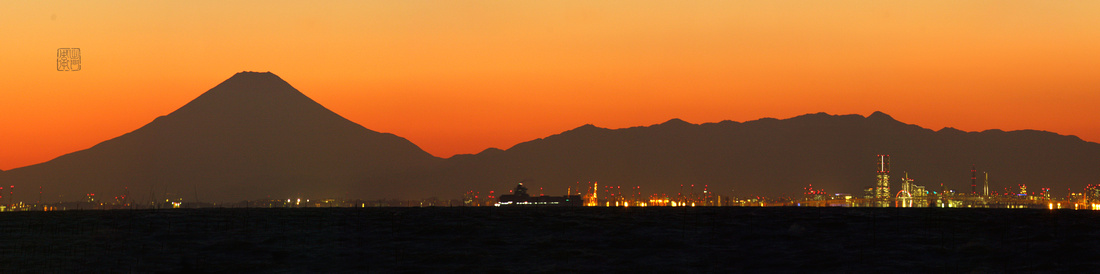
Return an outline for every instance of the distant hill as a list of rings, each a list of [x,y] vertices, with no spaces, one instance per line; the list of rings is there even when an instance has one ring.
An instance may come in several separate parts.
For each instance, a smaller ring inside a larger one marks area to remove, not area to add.
[[[44,163],[6,171],[1,178],[5,183],[35,192],[42,187],[44,201],[80,200],[88,193],[96,193],[102,198],[120,195],[128,191],[135,201],[148,202],[152,194],[159,199],[180,197],[188,201],[237,201],[246,199],[302,197],[346,197],[351,193],[369,192],[378,195],[398,195],[389,191],[401,188],[402,181],[372,181],[378,175],[425,169],[441,161],[405,139],[391,134],[375,132],[341,117],[312,100],[272,73],[242,72],[233,76],[167,116],[163,116],[134,131],[98,144],[91,148],[64,155]],[[37,195],[16,193],[16,199],[35,200]]]
[[[1054,189],[1056,195],[1065,195],[1068,188],[1078,192],[1087,183],[1100,183],[1100,144],[1087,142],[1076,137],[1035,130],[967,132],[946,128],[936,131],[900,122],[880,111],[869,116],[810,114],[782,120],[768,118],[741,123],[730,121],[697,125],[676,119],[657,125],[612,130],[586,125],[555,135],[519,144],[507,150],[489,149],[475,155],[460,155],[450,158],[442,168],[422,175],[422,181],[434,182],[439,196],[470,190],[506,190],[520,180],[534,180],[527,185],[554,190],[547,195],[562,195],[566,187],[577,182],[599,181],[602,186],[642,187],[643,193],[665,192],[674,195],[682,190],[688,192],[692,183],[698,193],[706,184],[713,193],[740,196],[769,195],[797,195],[808,185],[834,193],[843,192],[857,194],[875,182],[875,154],[890,154],[892,162],[893,188],[897,188],[905,171],[919,184],[938,191],[941,183],[960,192],[970,192],[971,165],[976,165],[979,172],[989,172],[992,190],[1003,192],[1005,187],[1015,192],[1018,184],[1027,184],[1033,192],[1044,186]]]

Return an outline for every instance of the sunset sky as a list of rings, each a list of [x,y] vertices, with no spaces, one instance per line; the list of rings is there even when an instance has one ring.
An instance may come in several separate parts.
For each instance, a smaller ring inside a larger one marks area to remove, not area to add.
[[[2,1],[0,7],[0,169],[5,170],[43,162],[127,133],[170,113],[239,71],[271,71],[326,107],[372,130],[403,136],[438,157],[478,152],[490,147],[504,148],[587,124],[615,128],[650,125],[677,117],[693,123],[781,118],[819,112],[868,115],[878,109],[899,120],[933,129],[952,127],[967,131],[1041,129],[1100,142],[1100,1],[445,1]],[[56,71],[57,48],[80,48],[83,68],[75,72]]]

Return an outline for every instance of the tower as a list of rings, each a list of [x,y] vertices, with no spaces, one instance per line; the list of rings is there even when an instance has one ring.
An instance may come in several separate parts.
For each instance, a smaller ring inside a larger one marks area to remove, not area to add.
[[[972,175],[972,179],[971,186],[972,190],[971,194],[973,195],[977,195],[976,188],[976,166],[974,165],[972,165],[972,171],[971,169]]]
[[[889,180],[890,163],[889,162],[889,155],[877,155],[878,159],[877,182],[874,188],[874,198],[877,200],[885,200],[890,197]]]
[[[982,172],[984,173],[984,177],[983,196],[988,196],[990,195],[989,184],[988,176],[988,172]]]

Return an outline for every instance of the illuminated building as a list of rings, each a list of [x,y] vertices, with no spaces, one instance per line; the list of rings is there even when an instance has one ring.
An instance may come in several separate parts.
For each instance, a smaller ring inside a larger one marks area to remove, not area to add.
[[[826,200],[830,197],[825,190],[821,189],[814,189],[811,184],[807,187],[803,188],[804,190],[803,194],[805,201],[815,201]]]
[[[889,155],[883,155],[877,155],[878,159],[877,181],[874,187],[874,199],[879,206],[886,206],[886,201],[890,199],[889,174],[890,170]]]
[[[904,172],[904,176],[901,181],[901,184],[900,189],[898,193],[898,196],[904,195],[908,197],[912,197],[913,195],[913,183],[912,185],[913,180],[909,178],[907,172]]]
[[[905,175],[902,179],[900,189],[895,196],[896,200],[895,206],[900,207],[913,207],[912,183],[913,180],[909,179],[906,171]]]
[[[1083,193],[1083,198],[1085,202],[1091,204],[1100,203],[1100,185],[1089,184],[1085,188],[1084,195]]]
[[[665,195],[663,194],[660,195],[656,194],[652,194],[648,202],[648,205],[653,206],[669,206],[676,202],[674,201],[673,201]]]
[[[599,202],[598,201],[598,182],[594,182],[592,187],[589,189],[590,191],[588,195],[587,194],[584,200],[585,206],[598,206]]]

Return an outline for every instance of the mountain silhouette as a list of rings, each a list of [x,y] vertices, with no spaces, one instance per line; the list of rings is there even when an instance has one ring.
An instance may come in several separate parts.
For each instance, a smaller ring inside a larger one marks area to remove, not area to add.
[[[407,140],[392,134],[375,132],[348,120],[318,104],[272,73],[240,72],[177,110],[134,131],[98,144],[88,149],[67,154],[44,163],[6,171],[3,178],[8,183],[26,189],[43,188],[44,201],[80,201],[87,193],[100,193],[100,197],[130,193],[133,201],[146,202],[154,195],[159,199],[182,198],[186,201],[239,201],[244,199],[303,197],[346,197],[351,193],[367,193],[384,196],[403,182],[372,180],[379,174],[399,173],[423,169],[441,160],[425,152]]]
[[[971,165],[990,174],[991,190],[1004,193],[1004,187],[1016,192],[1018,184],[1026,184],[1034,189],[1048,186],[1064,197],[1068,188],[1078,193],[1088,183],[1100,183],[1100,144],[1083,141],[1076,137],[1035,130],[964,132],[949,127],[936,131],[900,122],[881,111],[868,116],[850,115],[809,114],[782,120],[767,118],[742,123],[729,121],[696,125],[675,118],[657,125],[612,130],[586,125],[552,136],[518,144],[506,150],[488,149],[478,154],[454,156],[436,171],[424,174],[418,181],[440,181],[439,194],[467,191],[506,190],[517,181],[528,180],[558,192],[580,183],[597,181],[603,186],[642,187],[642,193],[666,193],[670,195],[690,191],[693,183],[698,194],[706,184],[712,193],[737,196],[799,196],[803,188],[811,184],[815,189],[856,194],[875,182],[876,154],[891,154],[893,186],[898,187],[905,171],[918,184],[938,192],[941,183],[960,192],[970,192]]]
[[[874,112],[870,116],[810,114],[784,119],[765,118],[753,121],[694,124],[678,119],[643,127],[608,129],[589,124],[551,136],[521,143],[505,150],[490,148],[476,154],[441,159],[430,155],[402,137],[370,130],[350,121],[316,103],[274,74],[242,71],[177,110],[134,131],[44,163],[0,172],[0,185],[17,185],[16,200],[35,201],[29,193],[41,186],[43,202],[82,200],[87,193],[108,197],[129,193],[133,202],[181,198],[187,201],[231,202],[249,199],[322,198],[375,199],[457,198],[466,191],[508,191],[516,182],[528,180],[532,194],[563,195],[568,187],[598,180],[601,186],[623,186],[625,196],[631,187],[642,186],[642,194],[661,193],[673,194],[704,190],[726,196],[798,196],[804,187],[857,194],[875,181],[875,154],[890,154],[895,188],[905,171],[919,184],[938,191],[940,184],[960,192],[970,192],[971,165],[990,175],[992,191],[1016,191],[1020,183],[1035,189],[1048,187],[1061,197],[1069,190],[1079,192],[1084,185],[1100,183],[1100,145],[1074,137],[1036,130],[966,132],[948,127],[936,131],[898,121],[883,112]]]

